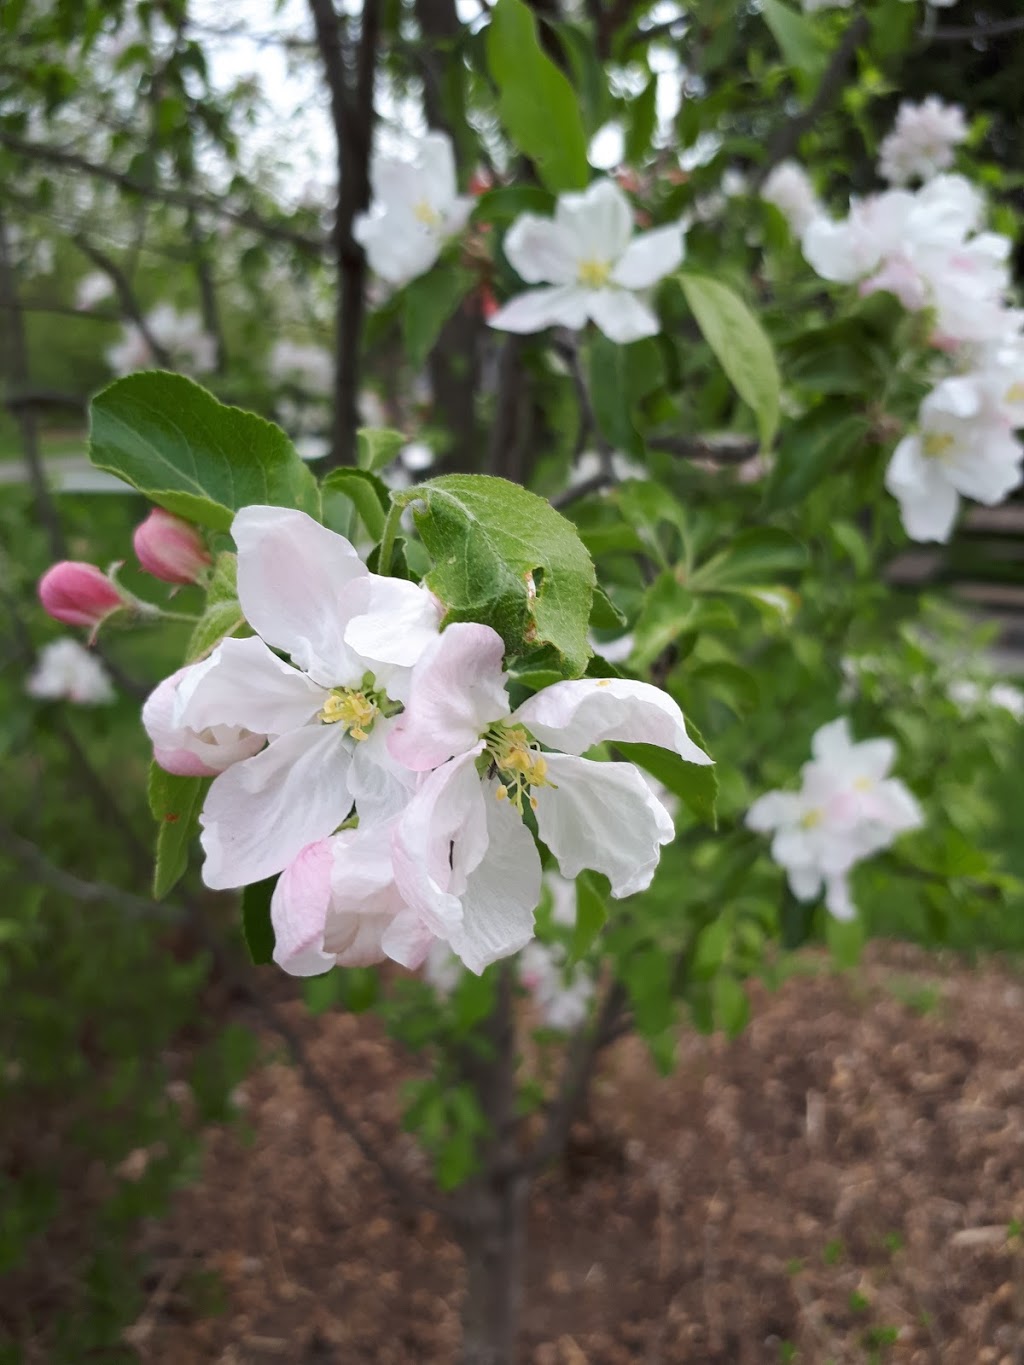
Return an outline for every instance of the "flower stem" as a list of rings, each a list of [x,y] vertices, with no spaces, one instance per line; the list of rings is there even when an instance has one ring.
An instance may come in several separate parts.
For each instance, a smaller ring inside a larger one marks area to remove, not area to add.
[[[394,545],[404,505],[393,499],[386,517],[381,539],[378,558],[377,571],[382,576],[390,573]]]

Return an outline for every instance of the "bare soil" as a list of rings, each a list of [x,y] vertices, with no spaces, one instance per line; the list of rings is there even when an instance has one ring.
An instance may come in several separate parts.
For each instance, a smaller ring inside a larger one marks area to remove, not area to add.
[[[625,1039],[606,1056],[589,1119],[575,1128],[569,1160],[538,1183],[531,1209],[531,1264],[521,1359],[534,1365],[761,1365],[768,1362],[907,1362],[913,1365],[1020,1365],[1024,1356],[1024,1068],[1021,1057],[1024,984],[999,964],[971,969],[892,945],[874,949],[856,975],[837,977],[813,957],[775,992],[753,984],[753,1022],[738,1040],[683,1035],[677,1071],[659,1078],[639,1042]],[[293,1069],[273,1059],[244,1088],[245,1125],[210,1131],[202,1183],[182,1191],[170,1218],[147,1231],[144,1248],[154,1267],[149,1306],[128,1335],[143,1365],[403,1365],[457,1360],[462,1259],[435,1214],[402,1210],[349,1138],[335,1131]],[[398,1163],[415,1173],[424,1169],[414,1142],[399,1131],[394,1091],[402,1068],[372,1018],[332,1015],[301,1021],[314,1061]]]

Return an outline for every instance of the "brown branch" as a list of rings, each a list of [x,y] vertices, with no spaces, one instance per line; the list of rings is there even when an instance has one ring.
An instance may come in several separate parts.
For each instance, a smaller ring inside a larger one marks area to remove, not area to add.
[[[848,25],[825,70],[814,97],[804,111],[787,122],[775,135],[769,144],[765,160],[752,176],[751,189],[756,193],[774,167],[794,153],[802,136],[813,128],[818,119],[828,110],[840,95],[851,63],[859,45],[866,40],[870,32],[870,23],[866,14],[860,14]]]
[[[195,210],[190,208],[186,212],[186,230],[193,252],[193,261],[200,301],[200,307],[204,330],[214,340],[216,355],[216,372],[221,375],[225,372],[228,363],[226,346],[214,281],[207,251],[207,247]]]
[[[311,237],[282,223],[271,222],[252,210],[233,208],[211,196],[153,184],[108,166],[99,165],[76,153],[18,137],[0,129],[0,145],[28,159],[64,167],[117,186],[130,193],[178,207],[211,213],[256,233],[269,240],[281,241],[319,255],[323,253],[326,244],[322,239]]]
[[[110,280],[113,285],[123,312],[137,327],[158,366],[172,371],[175,367],[169,354],[153,333],[143,312],[130,281],[115,261],[92,243],[84,233],[79,232],[72,235],[72,241]]]
[[[921,35],[929,41],[947,41],[951,42],[970,41],[980,41],[988,38],[1024,32],[1024,15],[1018,17],[994,21],[983,25],[948,26],[935,28],[932,32]]]

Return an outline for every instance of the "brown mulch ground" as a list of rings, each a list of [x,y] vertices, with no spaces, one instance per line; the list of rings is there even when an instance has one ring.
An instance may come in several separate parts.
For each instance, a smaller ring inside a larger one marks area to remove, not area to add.
[[[1021,1062],[1024,985],[1006,969],[943,967],[920,952],[891,947],[875,950],[856,977],[836,978],[819,962],[772,993],[755,986],[752,1024],[739,1039],[684,1037],[677,1071],[660,1079],[635,1039],[617,1044],[601,1073],[591,1121],[577,1130],[570,1162],[541,1181],[532,1204],[530,1274],[522,1360],[533,1365],[650,1365],[883,1362],[1018,1365],[1024,1360],[1024,1242],[1012,1225],[1024,1219],[1024,1067]],[[150,1230],[147,1249],[156,1264],[150,1305],[131,1335],[143,1365],[398,1365],[455,1361],[462,1258],[431,1213],[401,1214],[350,1140],[334,1131],[290,1068],[271,1063],[245,1086],[249,1141],[237,1127],[211,1132],[203,1184],[182,1191],[171,1219]],[[314,1058],[371,1126],[386,1134],[392,1160],[418,1162],[411,1139],[396,1135],[393,1055],[370,1018],[330,1015],[305,1026]],[[204,1317],[186,1287],[202,1274],[219,1282],[224,1311]]]

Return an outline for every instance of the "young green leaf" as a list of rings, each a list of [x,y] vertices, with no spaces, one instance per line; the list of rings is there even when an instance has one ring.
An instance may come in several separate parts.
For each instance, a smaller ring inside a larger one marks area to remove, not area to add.
[[[249,885],[243,889],[242,906],[243,934],[252,962],[256,965],[266,965],[272,961],[275,939],[270,913],[270,905],[277,879],[277,875]]]
[[[89,456],[94,466],[115,474],[167,510],[214,529],[229,530],[235,511],[252,503],[297,507],[318,518],[321,506],[316,481],[281,428],[255,415],[220,403],[212,394],[182,375],[148,371],[117,380],[92,399]]]
[[[828,52],[810,21],[780,0],[762,0],[761,7],[762,15],[781,51],[787,65],[814,79],[818,78],[823,72],[828,59]]]
[[[504,480],[481,475],[445,475],[395,496],[400,505],[414,504],[416,525],[433,562],[425,582],[446,607],[447,621],[477,621],[491,626],[503,637],[508,655],[519,655],[544,644],[552,646],[564,676],[580,677],[590,656],[588,628],[595,583],[594,567],[572,524],[536,494]]]
[[[363,428],[357,431],[357,461],[359,469],[372,473],[392,462],[408,440],[401,432],[384,428]]]
[[[688,304],[707,342],[739,396],[755,413],[762,447],[770,447],[779,425],[780,377],[771,343],[759,322],[743,300],[729,287],[712,277],[684,272],[678,277]]]
[[[584,956],[590,949],[608,918],[607,891],[607,879],[585,870],[576,879],[576,921],[571,944],[570,959],[574,961]]]
[[[153,762],[149,771],[148,798],[151,811],[158,824],[157,844],[153,888],[154,897],[161,900],[177,884],[187,867],[189,846],[198,829],[198,817],[210,783],[210,778],[186,777],[169,774]]]
[[[364,469],[341,468],[330,472],[325,478],[322,485],[324,493],[340,493],[352,502],[371,537],[379,541],[383,531],[389,499],[388,490],[379,478]],[[397,433],[378,433],[374,435],[396,435]]]

